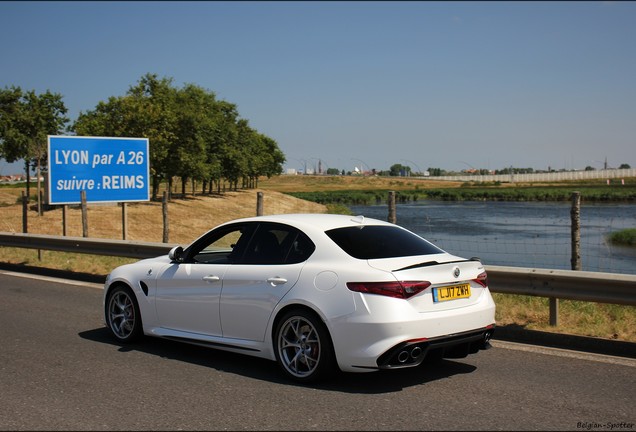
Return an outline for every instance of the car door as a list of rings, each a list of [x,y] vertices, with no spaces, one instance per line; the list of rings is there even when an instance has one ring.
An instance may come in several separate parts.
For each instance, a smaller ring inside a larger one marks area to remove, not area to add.
[[[228,267],[224,277],[220,308],[223,337],[259,341],[265,339],[265,331],[273,310],[283,297],[297,282],[305,262],[316,247],[304,233],[290,226],[272,223],[260,223],[240,261]]]
[[[240,256],[241,245],[247,242],[253,230],[244,224],[237,224],[216,229],[196,242],[185,251],[182,262],[174,262],[162,270],[157,279],[155,302],[157,317],[161,327],[205,335],[222,336],[219,310],[219,305],[224,276],[236,256]]]

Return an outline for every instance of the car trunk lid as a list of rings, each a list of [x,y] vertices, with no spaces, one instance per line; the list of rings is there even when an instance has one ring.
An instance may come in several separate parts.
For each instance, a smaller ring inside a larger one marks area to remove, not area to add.
[[[420,293],[407,299],[413,308],[419,312],[431,312],[465,307],[476,303],[487,286],[487,281],[484,267],[478,259],[465,259],[448,254],[431,255],[415,257],[368,260],[369,266],[391,272],[397,281],[428,281],[432,285]]]

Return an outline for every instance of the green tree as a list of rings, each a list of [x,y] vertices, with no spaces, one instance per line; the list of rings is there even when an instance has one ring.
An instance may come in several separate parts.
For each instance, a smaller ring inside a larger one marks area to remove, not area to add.
[[[214,93],[193,84],[188,84],[181,88],[174,87],[170,78],[159,79],[155,74],[147,74],[122,97],[112,97],[106,102],[100,102],[94,110],[81,114],[73,126],[78,135],[137,137],[148,137],[150,145],[150,167],[153,178],[152,197],[156,200],[159,183],[167,178],[170,191],[173,177],[181,177],[183,194],[187,181],[202,181],[204,191],[208,185],[211,192],[215,181],[219,192],[222,178],[230,182],[230,188],[237,189],[239,180],[243,179],[243,185],[253,186],[260,175],[280,175],[285,158],[274,140],[258,132],[249,126],[248,121],[240,118],[235,105],[225,101],[217,101]]]
[[[176,105],[179,109],[177,113],[177,127],[175,133],[175,140],[171,146],[172,162],[166,171],[169,177],[176,175],[182,179],[182,194],[185,195],[185,186],[188,179],[192,179],[193,191],[197,180],[205,181],[213,174],[216,163],[215,159],[209,157],[209,153],[214,147],[214,131],[216,124],[215,111],[216,101],[215,94],[193,84],[189,84],[176,91]]]
[[[271,138],[254,131],[254,147],[253,160],[251,161],[252,169],[249,174],[252,182],[251,187],[258,187],[257,181],[259,176],[264,175],[269,179],[273,176],[282,174],[283,170],[283,165],[286,159],[283,153],[278,147],[276,141]]]
[[[408,166],[404,166],[401,164],[395,164],[390,167],[389,174],[391,176],[408,176],[412,169]]]
[[[259,176],[264,175],[269,178],[282,173],[282,165],[285,161],[285,157],[278,147],[274,140],[264,135],[249,127],[246,121],[239,119],[239,144],[244,162],[242,174],[244,187],[257,187],[258,180]]]
[[[47,163],[48,135],[62,134],[69,120],[66,116],[67,111],[60,94],[53,93],[48,90],[44,93],[37,95],[33,89],[24,93],[20,87],[13,86],[0,91],[0,155],[9,162],[24,160],[27,178],[26,191],[28,197],[30,193],[30,171],[33,166],[36,170],[37,181],[38,213],[42,209],[40,200],[41,182],[41,172]]]
[[[166,78],[159,79],[155,74],[145,74],[136,85],[131,87],[125,96],[117,97],[110,97],[107,102],[99,102],[95,109],[79,115],[78,120],[73,124],[73,129],[78,135],[124,137],[142,137],[150,139],[149,158],[152,179],[152,197],[156,200],[159,185],[165,174],[173,166],[170,152],[171,144],[175,142],[177,121],[176,112],[176,91],[172,85],[172,79]]]
[[[446,171],[440,168],[433,167],[429,167],[428,169],[430,176],[442,176],[446,175]]]

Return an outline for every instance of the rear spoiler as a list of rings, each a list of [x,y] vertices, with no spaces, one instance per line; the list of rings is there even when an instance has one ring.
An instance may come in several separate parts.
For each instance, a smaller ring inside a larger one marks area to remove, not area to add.
[[[394,272],[413,269],[418,268],[434,266],[438,265],[464,262],[475,261],[481,263],[481,259],[477,257],[473,257],[469,259],[464,259],[452,261],[443,262],[433,261],[429,261],[412,265],[398,269],[392,271]]]

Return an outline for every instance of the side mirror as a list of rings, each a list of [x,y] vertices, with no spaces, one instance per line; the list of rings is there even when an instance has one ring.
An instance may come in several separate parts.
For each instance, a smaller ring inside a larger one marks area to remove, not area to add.
[[[168,255],[169,259],[173,262],[182,262],[183,258],[183,248],[180,246],[176,246],[170,250]]]

